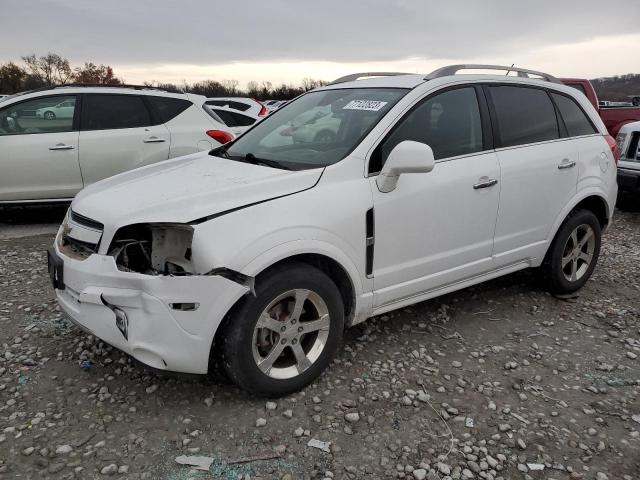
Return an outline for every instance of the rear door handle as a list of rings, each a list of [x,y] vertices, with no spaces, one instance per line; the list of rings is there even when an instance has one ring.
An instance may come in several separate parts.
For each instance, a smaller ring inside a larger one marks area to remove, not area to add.
[[[61,143],[56,144],[56,145],[49,147],[49,150],[55,151],[62,150],[70,150],[74,149],[74,146],[68,145]]]
[[[495,179],[487,179],[473,185],[473,188],[476,189],[488,188],[493,186],[497,184],[499,180]]]
[[[561,170],[564,169],[568,169],[573,167],[577,164],[576,163],[575,161],[570,161],[567,159],[565,159],[556,167]]]
[[[144,143],[161,143],[167,141],[164,139],[153,136],[144,140]]]

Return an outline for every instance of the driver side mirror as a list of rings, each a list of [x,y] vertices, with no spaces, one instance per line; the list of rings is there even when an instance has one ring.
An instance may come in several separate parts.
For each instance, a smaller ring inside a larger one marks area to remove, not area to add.
[[[377,186],[380,192],[385,193],[393,191],[396,187],[400,175],[408,173],[427,173],[433,170],[435,163],[434,155],[431,147],[423,143],[407,140],[401,142],[393,148],[389,155],[376,180]]]

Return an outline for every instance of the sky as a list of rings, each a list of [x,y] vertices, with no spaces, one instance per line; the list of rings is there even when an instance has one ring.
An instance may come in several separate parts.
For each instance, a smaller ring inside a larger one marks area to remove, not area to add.
[[[0,64],[33,53],[40,55],[53,52],[70,59],[75,66],[87,62],[112,65],[117,75],[128,83],[156,82],[191,83],[206,79],[217,80],[236,79],[243,88],[249,80],[297,84],[304,78],[330,80],[349,73],[377,71],[399,71],[425,73],[448,64],[467,63],[510,64],[547,72],[559,77],[597,77],[640,72],[640,20],[640,0],[464,0],[224,0],[36,0],[22,1],[0,0],[1,10],[8,14],[0,16]]]

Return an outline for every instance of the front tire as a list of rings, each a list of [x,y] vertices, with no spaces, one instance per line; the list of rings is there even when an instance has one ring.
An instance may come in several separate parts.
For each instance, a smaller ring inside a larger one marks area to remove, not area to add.
[[[576,210],[570,215],[558,231],[542,266],[545,279],[550,291],[557,294],[566,294],[574,292],[582,287],[591,276],[599,258],[601,243],[601,228],[598,218],[589,210]]]
[[[256,296],[249,296],[228,320],[222,333],[221,352],[222,365],[230,379],[241,388],[252,393],[268,396],[282,396],[299,390],[313,381],[327,368],[341,344],[344,326],[344,308],[341,295],[335,284],[325,273],[308,265],[295,263],[276,268],[257,280]]]
[[[50,111],[46,111],[43,116],[45,120],[55,120],[56,118],[56,116],[54,112]]]

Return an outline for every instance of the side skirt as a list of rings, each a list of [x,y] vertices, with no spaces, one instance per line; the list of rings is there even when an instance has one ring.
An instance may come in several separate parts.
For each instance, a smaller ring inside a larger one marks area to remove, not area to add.
[[[457,282],[453,283],[415,295],[407,297],[379,306],[373,310],[372,316],[379,315],[397,309],[433,298],[455,291],[499,277],[508,274],[531,267],[530,261],[521,261],[505,267]]]

